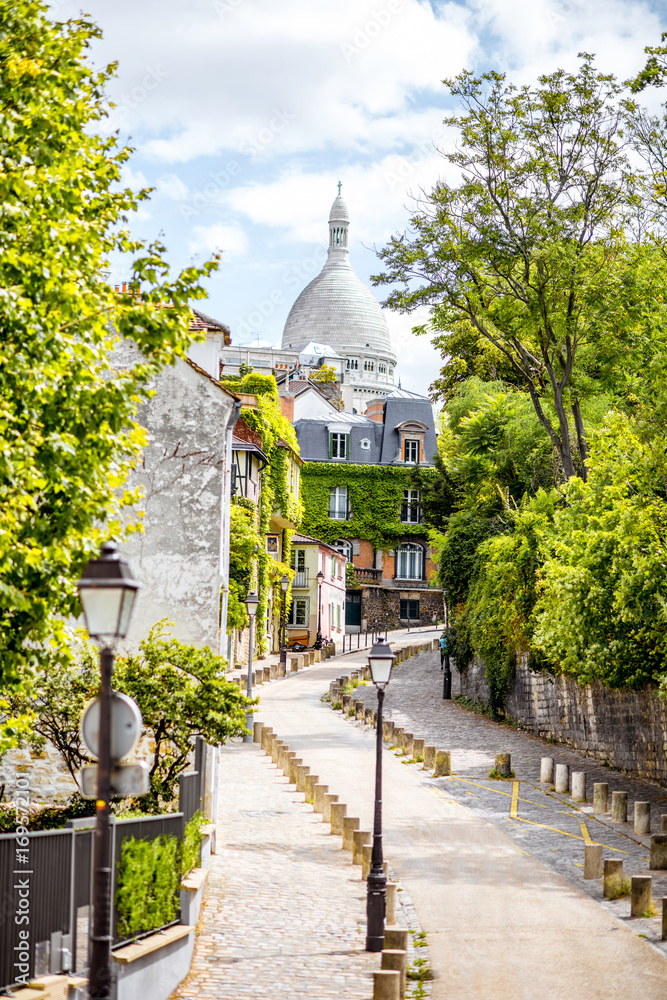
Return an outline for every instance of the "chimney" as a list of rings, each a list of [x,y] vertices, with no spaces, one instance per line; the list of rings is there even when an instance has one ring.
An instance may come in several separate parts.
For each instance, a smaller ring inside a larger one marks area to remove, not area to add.
[[[294,421],[294,396],[281,396],[280,398],[282,415],[284,417],[291,423]]]
[[[373,421],[381,424],[383,423],[384,409],[384,399],[380,399],[367,403],[366,416]]]

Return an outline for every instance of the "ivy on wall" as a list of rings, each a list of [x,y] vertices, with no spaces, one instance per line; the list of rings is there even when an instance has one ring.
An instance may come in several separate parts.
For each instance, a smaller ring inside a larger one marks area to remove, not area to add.
[[[371,542],[375,550],[393,549],[409,536],[424,536],[427,530],[423,524],[403,523],[400,519],[405,490],[413,487],[413,468],[405,467],[317,462],[308,462],[303,467],[301,477],[301,490],[304,509],[302,531],[331,544],[340,539],[359,539]],[[350,516],[348,520],[333,520],[328,517],[330,493],[335,487],[347,487]],[[422,477],[430,478],[436,476],[435,469],[423,468],[419,471]]]

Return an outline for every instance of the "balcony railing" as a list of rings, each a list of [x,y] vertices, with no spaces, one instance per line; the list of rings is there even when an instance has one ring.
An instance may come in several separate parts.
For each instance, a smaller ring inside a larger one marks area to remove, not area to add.
[[[307,589],[309,586],[309,576],[308,569],[297,571],[292,582],[292,589]]]
[[[354,568],[354,574],[355,580],[359,583],[363,583],[380,584],[382,581],[382,569],[355,567]]]

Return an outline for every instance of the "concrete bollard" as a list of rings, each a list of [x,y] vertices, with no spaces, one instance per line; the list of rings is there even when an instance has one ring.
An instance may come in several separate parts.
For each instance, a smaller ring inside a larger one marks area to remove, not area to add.
[[[505,752],[503,753],[497,753],[495,757],[495,770],[504,777],[511,777],[511,755]]]
[[[354,701],[355,712],[355,716],[356,720],[363,721],[365,717],[365,706],[363,702],[359,700]]]
[[[278,678],[278,668],[279,664],[271,664],[269,668],[270,673],[269,680],[273,681]]]
[[[315,661],[314,656],[314,650],[310,650],[307,655],[308,657],[307,661],[304,661],[304,665],[307,666],[313,665]]]
[[[363,846],[370,843],[371,839],[371,832],[355,830],[353,833],[353,864],[360,865],[362,864],[363,856]]]
[[[646,835],[650,833],[650,814],[651,806],[650,802],[635,802],[634,807],[634,833],[641,835]]]
[[[324,795],[328,792],[329,786],[325,784],[315,783],[313,790],[313,800],[314,812],[323,813],[324,809]]]
[[[324,794],[323,811],[323,822],[331,823],[331,807],[332,803],[337,802],[339,798],[338,794],[330,793],[328,792]]]
[[[663,870],[667,869],[667,835],[663,834],[656,834],[651,837],[650,850],[650,869],[655,870]]]
[[[291,657],[289,660],[289,664],[290,672],[297,672],[299,668],[298,659],[297,657]]]
[[[262,668],[263,676],[263,682],[268,682],[272,679],[271,674],[271,667],[270,666]]]
[[[358,818],[345,816],[343,819],[343,830],[342,834],[343,838],[342,845],[343,849],[352,852],[353,848],[353,833],[359,829],[360,821]]]
[[[347,810],[347,805],[344,803],[336,802],[332,802],[330,808],[331,830],[331,835],[343,835],[343,821],[346,816]]]
[[[365,724],[372,725],[374,721],[374,716],[375,714],[372,708],[366,707],[364,715],[364,720]]]
[[[394,725],[392,721],[384,719],[383,722],[383,738],[385,742],[392,743],[393,741]]]
[[[585,843],[584,871],[583,878],[588,880],[601,878],[603,875],[603,845],[599,844]]]
[[[415,738],[413,742],[413,754],[414,758],[422,757],[422,759],[424,755],[425,739]]]
[[[288,767],[288,761],[287,754],[290,753],[289,746],[285,743],[281,748],[278,761],[278,765],[279,769],[285,772],[285,768]]]
[[[305,801],[310,804],[314,804],[314,788],[319,782],[319,776],[308,773],[305,778]]]
[[[400,1000],[400,973],[394,970],[385,970],[381,969],[373,972],[374,983],[373,984],[373,996],[372,1000]]]
[[[284,741],[277,739],[272,741],[271,757],[274,764],[278,763],[279,754],[284,745]]]
[[[290,759],[289,766],[289,780],[290,784],[296,785],[297,781],[297,768],[303,765],[303,759],[294,756]]]
[[[385,919],[387,924],[394,924],[396,921],[396,914],[398,897],[397,896],[398,887],[397,883],[388,882],[386,886],[386,915]]]
[[[408,930],[394,925],[386,925],[385,929],[384,944],[385,948],[390,949],[403,950],[407,952],[408,938]]]
[[[268,754],[270,751],[270,741],[273,734],[271,727],[263,726],[260,739],[260,743],[263,750]]]
[[[253,686],[258,686],[263,684],[263,668],[259,668],[255,671],[253,671]]]
[[[343,711],[347,714],[353,704],[353,700],[350,694],[344,694],[342,697],[342,701]]]
[[[403,748],[406,755],[410,758],[412,758],[414,754],[414,734],[410,733],[404,733],[403,742]]]
[[[432,745],[426,745],[424,749],[424,765],[425,769],[435,769],[437,750],[436,746]]]
[[[392,970],[399,972],[400,976],[399,996],[400,1000],[404,1000],[406,985],[407,957],[407,952],[399,949],[383,949],[381,959],[381,969]]]
[[[667,835],[667,814],[661,814],[661,828],[660,832]]]
[[[372,844],[369,843],[362,846],[362,866],[361,879],[366,881],[371,868]]]
[[[560,763],[555,765],[555,789],[558,794],[566,794],[569,790],[569,765]]]
[[[650,912],[652,905],[652,876],[635,875],[631,877],[631,917],[640,918],[645,913]]]
[[[613,822],[623,823],[627,822],[627,808],[628,796],[627,792],[619,791],[612,791],[611,818]]]
[[[247,673],[241,674],[238,680],[239,687],[241,688],[244,693],[247,691]]]
[[[540,774],[540,783],[546,783],[553,784],[554,778],[554,758],[550,757],[541,757]]]
[[[253,743],[261,743],[263,723],[255,721],[253,724]]]
[[[609,810],[609,788],[608,783],[594,783],[594,801],[593,810],[594,814],[606,814]]]
[[[322,660],[321,650],[315,650],[314,653],[314,662],[319,664]]]
[[[605,859],[603,866],[603,894],[605,898],[613,899],[618,897],[622,887],[623,879],[623,860],[615,859]]]
[[[278,677],[281,678],[286,676],[287,672],[287,662],[280,662],[278,665]]]
[[[577,802],[583,802],[587,801],[586,794],[586,772],[572,772],[571,777],[572,798]]]
[[[310,767],[302,764],[296,767],[296,787],[298,792],[305,792],[305,785],[306,777],[310,771]]]
[[[437,751],[435,765],[435,776],[446,776],[451,774],[451,751]]]
[[[400,727],[394,727],[393,734],[393,745],[402,749],[403,745],[404,730]]]
[[[667,940],[667,897],[662,897],[662,907],[661,934],[661,940]]]

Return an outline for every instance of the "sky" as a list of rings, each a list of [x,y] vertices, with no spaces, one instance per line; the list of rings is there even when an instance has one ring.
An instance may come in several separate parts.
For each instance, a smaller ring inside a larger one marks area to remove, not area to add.
[[[514,83],[524,84],[556,69],[576,70],[578,52],[595,53],[597,66],[626,80],[644,66],[644,46],[657,44],[667,25],[667,0],[470,0],[460,3],[419,0],[158,0],[88,0],[84,9],[104,32],[91,51],[96,64],[119,63],[107,94],[114,106],[105,125],[135,149],[123,178],[129,186],[156,188],[132,222],[134,236],[165,241],[173,268],[204,262],[216,250],[223,251],[220,269],[207,283],[208,298],[197,307],[230,326],[233,344],[279,345],[285,319],[300,290],[319,272],[326,258],[328,213],[340,180],[350,212],[350,258],[355,271],[366,283],[381,269],[375,251],[407,227],[413,198],[422,187],[428,191],[449,168],[442,155],[454,141],[442,119],[455,108],[442,81],[464,70],[505,72]],[[426,394],[443,361],[426,336],[415,337],[410,329],[428,318],[426,313],[402,315],[386,311],[403,388]],[[81,0],[53,0],[52,15],[62,20],[79,15]],[[114,261],[112,280],[127,278],[122,261]],[[380,300],[389,293],[382,287],[374,290]]]

